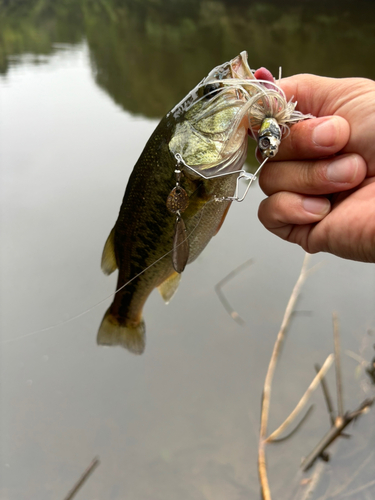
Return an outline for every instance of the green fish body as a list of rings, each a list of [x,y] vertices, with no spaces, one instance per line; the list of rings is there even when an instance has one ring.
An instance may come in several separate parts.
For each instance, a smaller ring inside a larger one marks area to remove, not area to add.
[[[109,236],[103,252],[102,269],[107,275],[119,268],[118,280],[116,289],[126,286],[117,292],[113,302],[105,315],[98,333],[98,343],[102,345],[121,345],[134,353],[142,353],[145,346],[145,328],[142,316],[142,310],[145,302],[154,288],[158,288],[164,300],[168,303],[178,287],[180,276],[174,269],[171,257],[176,216],[167,210],[166,200],[175,183],[176,160],[168,146],[175,127],[173,115],[164,117],[148,141],[130,176],[117,221]],[[207,203],[214,195],[223,197],[233,194],[236,182],[235,176],[226,176],[208,181],[202,179],[194,180],[183,178],[181,184],[189,196],[189,206],[183,215],[189,242],[189,254],[188,263],[192,262],[201,252],[214,234],[218,231],[229,207],[230,201]]]
[[[106,274],[119,270],[115,299],[104,316],[96,341],[102,345],[120,345],[137,354],[142,353],[145,347],[145,327],[141,311],[153,288],[157,288],[167,303],[176,291],[184,265],[194,261],[221,227],[236,189],[237,176],[230,173],[241,170],[247,155],[248,131],[255,137],[265,117],[278,116],[277,122],[284,124],[302,119],[294,110],[295,104],[287,101],[277,86],[271,90],[256,79],[248,65],[246,51],[229,62],[215,68],[174,108],[161,121],[147,143],[130,177],[117,221],[108,238],[103,251],[102,268]],[[187,203],[175,212],[171,211],[171,196],[177,189]]]

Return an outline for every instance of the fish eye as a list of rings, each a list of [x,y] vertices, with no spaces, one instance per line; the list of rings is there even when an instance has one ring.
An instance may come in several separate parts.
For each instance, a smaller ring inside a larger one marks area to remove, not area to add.
[[[259,142],[259,146],[260,148],[265,150],[266,149],[270,146],[270,139],[267,137],[263,137]]]
[[[217,83],[206,84],[203,90],[203,94],[206,98],[210,99],[211,98],[218,93],[219,87],[220,89],[220,85],[221,84]]]

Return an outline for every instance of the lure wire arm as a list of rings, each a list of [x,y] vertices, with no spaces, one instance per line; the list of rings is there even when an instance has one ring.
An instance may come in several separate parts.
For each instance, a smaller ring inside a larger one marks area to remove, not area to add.
[[[216,178],[234,174],[238,173],[239,174],[245,172],[243,169],[231,172],[225,172],[220,174],[216,174],[211,176],[206,176],[197,170],[187,164],[179,153],[175,153],[175,157],[178,163],[182,163],[184,167],[188,168],[189,169],[199,176],[205,179],[206,180],[210,180]],[[249,174],[247,175],[251,175],[253,174]]]
[[[247,172],[243,169],[231,172],[227,172],[210,176],[206,176],[192,167],[187,164],[179,153],[176,153],[175,156],[178,166],[181,162],[185,168],[189,169],[199,176],[206,180],[210,180],[216,178],[222,177],[235,174],[239,174],[237,178],[235,191],[234,196],[230,197],[215,197],[215,201],[233,201],[242,202],[245,198],[249,190],[252,183],[256,180],[259,173],[261,169],[267,161],[268,157],[263,161],[254,174]],[[245,179],[249,181],[243,194],[240,198],[239,193],[239,187],[241,179]]]
[[[242,170],[240,174],[237,178],[236,189],[235,193],[233,197],[226,197],[222,199],[224,200],[242,202],[245,198],[250,188],[252,183],[256,180],[259,173],[261,169],[264,165],[268,159],[268,156],[261,164],[256,171],[255,174],[251,174],[243,170]],[[239,197],[239,189],[240,179],[244,178],[249,181],[243,194],[242,197]]]

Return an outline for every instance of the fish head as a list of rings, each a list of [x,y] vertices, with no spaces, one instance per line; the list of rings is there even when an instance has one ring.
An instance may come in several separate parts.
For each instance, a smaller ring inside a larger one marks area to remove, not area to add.
[[[168,146],[172,154],[179,154],[186,164],[208,177],[241,169],[246,158],[247,150],[249,124],[249,104],[264,88],[259,84],[247,62],[247,53],[244,51],[232,60],[216,67],[170,112],[175,120],[175,129]]]

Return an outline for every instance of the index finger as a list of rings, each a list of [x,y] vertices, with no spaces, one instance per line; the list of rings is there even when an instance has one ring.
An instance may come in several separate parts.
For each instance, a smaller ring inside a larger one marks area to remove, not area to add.
[[[281,79],[278,83],[281,88],[284,92],[288,101],[291,99],[298,103],[297,107],[302,113],[306,114],[310,113],[315,116],[333,115],[337,109],[337,97],[343,84],[343,80],[325,77],[309,74],[301,74]]]
[[[330,117],[315,118],[302,121],[290,127],[290,134],[281,141],[278,154],[272,161],[311,159],[320,158],[333,155],[337,153],[345,147],[350,137],[350,127],[347,121],[343,118],[339,116],[328,116]]]

